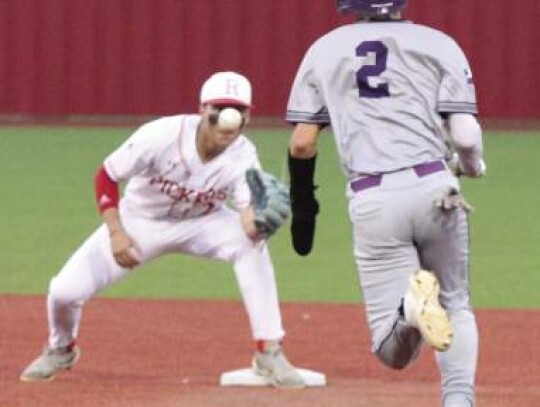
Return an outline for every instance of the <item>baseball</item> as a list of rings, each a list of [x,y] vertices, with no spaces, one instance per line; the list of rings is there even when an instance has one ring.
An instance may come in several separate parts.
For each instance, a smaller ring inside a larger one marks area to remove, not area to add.
[[[242,115],[238,110],[234,108],[229,107],[220,111],[217,124],[220,130],[237,130],[240,126],[242,122]]]

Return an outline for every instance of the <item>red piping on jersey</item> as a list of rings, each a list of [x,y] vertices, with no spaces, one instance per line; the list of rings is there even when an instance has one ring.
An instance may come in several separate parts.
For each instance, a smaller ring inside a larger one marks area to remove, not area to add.
[[[117,208],[119,200],[119,190],[117,182],[113,181],[103,166],[101,166],[95,174],[95,196],[99,211],[101,213],[110,208]]]

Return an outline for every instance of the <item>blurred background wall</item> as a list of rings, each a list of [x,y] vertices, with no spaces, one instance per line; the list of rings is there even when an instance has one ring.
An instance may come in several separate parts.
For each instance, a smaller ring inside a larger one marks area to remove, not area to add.
[[[196,110],[199,86],[210,73],[219,70],[237,70],[249,76],[254,86],[257,116],[283,116],[289,88],[303,53],[314,39],[331,28],[349,20],[337,15],[334,0],[0,0],[0,115],[28,117],[46,115],[157,115]],[[540,0],[411,0],[406,16],[416,22],[431,25],[454,36],[468,55],[473,68],[482,117],[494,119],[540,119]]]

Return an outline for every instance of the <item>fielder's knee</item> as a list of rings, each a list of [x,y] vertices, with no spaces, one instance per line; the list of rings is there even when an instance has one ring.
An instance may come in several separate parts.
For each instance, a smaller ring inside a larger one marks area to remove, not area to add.
[[[50,300],[57,304],[61,305],[65,305],[74,303],[78,303],[85,300],[84,296],[77,287],[72,284],[67,284],[62,282],[58,277],[54,277],[51,281],[49,285],[48,295]]]

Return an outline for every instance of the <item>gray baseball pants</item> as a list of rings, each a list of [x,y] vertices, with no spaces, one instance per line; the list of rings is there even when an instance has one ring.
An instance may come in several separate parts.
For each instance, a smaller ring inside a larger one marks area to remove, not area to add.
[[[349,214],[353,227],[354,255],[372,338],[372,350],[384,364],[393,368],[402,368],[416,358],[423,342],[417,330],[408,326],[398,312],[403,297],[407,290],[409,276],[419,269],[432,270],[439,280],[441,288],[440,301],[450,315],[454,332],[454,338],[450,349],[445,352],[435,352],[441,376],[443,407],[474,406],[474,385],[478,348],[478,332],[469,297],[469,235],[467,214],[462,210],[444,212],[434,206],[434,200],[450,187],[459,187],[457,179],[444,167],[428,173],[412,168],[379,176],[368,176],[357,184],[356,192],[350,185],[347,193],[349,200]]]

